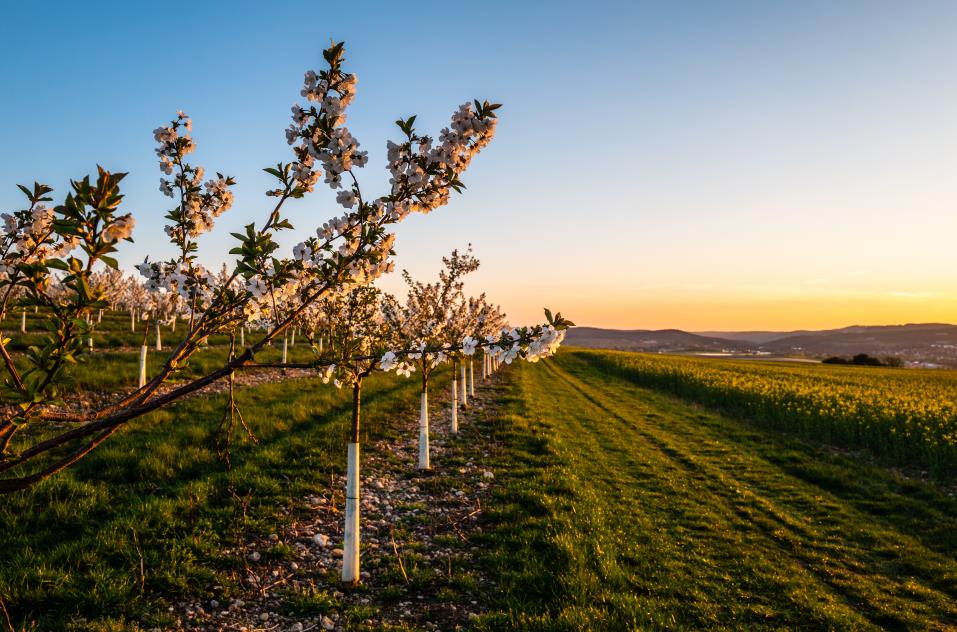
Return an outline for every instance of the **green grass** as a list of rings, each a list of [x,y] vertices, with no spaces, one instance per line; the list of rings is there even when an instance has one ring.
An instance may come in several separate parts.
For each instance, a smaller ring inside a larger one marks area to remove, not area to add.
[[[241,562],[234,556],[224,556],[220,551],[242,539],[244,533],[270,534],[292,516],[282,510],[307,494],[328,494],[331,476],[344,470],[351,393],[311,379],[277,383],[239,391],[238,400],[260,444],[236,439],[230,471],[212,448],[224,401],[222,397],[199,398],[135,422],[75,467],[25,492],[0,497],[0,529],[4,533],[0,572],[0,595],[20,629],[126,630],[170,625],[164,609],[170,600],[192,595],[211,595],[211,586],[223,586],[215,596],[221,600],[237,591],[226,575]],[[379,375],[366,381],[363,409],[365,437],[397,431],[384,420],[405,419],[410,433],[415,425],[419,381]],[[329,604],[327,596],[308,593],[292,597],[306,603]],[[281,559],[289,552],[280,545],[264,553]],[[444,388],[448,371],[436,375],[435,388]],[[145,572],[141,579],[140,552]]]
[[[495,607],[476,624],[478,629],[568,630],[697,629],[946,629],[957,625],[957,502],[939,487],[908,480],[814,444],[707,411],[669,396],[648,390],[599,367],[585,352],[566,352],[541,364],[517,367],[498,437],[508,448],[495,464],[498,487],[486,541],[486,565],[501,584],[489,597]]]
[[[455,467],[486,452],[496,477],[481,536],[481,568],[453,559],[451,578],[423,563],[419,542],[402,545],[408,584],[389,555],[373,571],[393,574],[368,606],[350,610],[323,589],[308,585],[278,595],[283,609],[297,613],[341,612],[344,619],[358,623],[373,615],[375,604],[408,599],[415,591],[471,609],[471,600],[483,599],[490,611],[471,623],[476,630],[813,629],[947,629],[957,625],[957,503],[947,487],[904,478],[855,456],[764,426],[746,416],[724,416],[668,394],[643,387],[592,352],[564,351],[552,360],[507,368],[504,401],[465,427],[464,432],[490,432],[487,441],[464,441],[423,485],[438,494],[457,486]],[[240,593],[229,577],[241,558],[222,553],[251,534],[270,535],[295,516],[297,499],[310,494],[328,494],[330,477],[343,471],[349,395],[309,379],[240,390],[239,399],[261,445],[237,440],[229,471],[211,448],[223,398],[198,398],[134,423],[74,468],[26,492],[0,497],[0,527],[5,535],[0,564],[0,594],[18,630],[132,630],[173,625],[165,608],[180,597],[227,599]],[[379,375],[369,382],[363,398],[364,430],[372,436],[394,436],[396,414],[413,433],[419,381]],[[262,552],[271,559],[284,560],[291,552],[281,540]],[[448,370],[432,387],[447,389]],[[408,525],[396,525],[400,541]]]
[[[137,321],[135,331],[131,330],[130,317],[128,312],[105,310],[101,322],[97,323],[95,312],[92,321],[94,328],[93,338],[95,349],[116,349],[122,347],[139,347],[142,343],[145,332],[149,345],[155,344],[155,321]],[[48,314],[42,310],[35,314],[32,309],[27,309],[27,333],[21,333],[21,308],[15,308],[8,312],[0,323],[0,328],[11,340],[7,348],[13,352],[23,351],[27,346],[38,343],[45,334],[44,326],[48,320]],[[188,328],[188,321],[179,320],[175,331],[169,326],[161,324],[161,335],[163,344],[167,346],[179,344]],[[227,345],[230,337],[226,334],[217,334],[209,337],[210,346]],[[254,332],[246,336],[256,338],[258,333]],[[304,343],[306,338],[296,338]]]
[[[107,312],[94,335],[95,347],[93,352],[83,351],[77,365],[68,367],[64,381],[59,386],[58,393],[66,396],[83,391],[107,392],[135,388],[138,379],[139,353],[143,328],[148,328],[147,376],[151,377],[158,372],[186,329],[186,323],[180,323],[176,333],[171,333],[167,327],[163,327],[163,351],[155,351],[155,334],[152,323],[138,323],[137,333],[130,333],[128,314]],[[227,359],[229,339],[224,335],[210,336],[208,346],[201,347],[186,366],[172,376],[173,381],[199,376],[222,366]],[[35,315],[28,310],[28,334],[19,334],[19,312],[6,317],[4,334],[12,339],[8,346],[18,367],[23,371],[27,364],[21,353],[28,345],[40,344],[43,337],[39,323],[44,317],[43,312]],[[299,335],[295,345],[288,347],[288,361],[293,362],[308,362],[316,358],[306,339]],[[256,362],[280,362],[282,354],[282,337],[256,355]],[[262,336],[262,332],[253,332],[246,336],[246,343],[250,344]],[[0,394],[0,403],[6,403],[11,393],[5,391]]]

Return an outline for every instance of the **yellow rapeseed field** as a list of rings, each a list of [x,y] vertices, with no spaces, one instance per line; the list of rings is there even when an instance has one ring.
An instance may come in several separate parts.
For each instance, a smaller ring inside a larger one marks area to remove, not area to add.
[[[725,360],[618,352],[589,352],[581,352],[590,360],[644,385],[667,390],[682,397],[744,415],[760,423],[822,441],[855,448],[866,448],[886,462],[923,467],[938,475],[954,475],[957,471],[957,371],[900,369]]]

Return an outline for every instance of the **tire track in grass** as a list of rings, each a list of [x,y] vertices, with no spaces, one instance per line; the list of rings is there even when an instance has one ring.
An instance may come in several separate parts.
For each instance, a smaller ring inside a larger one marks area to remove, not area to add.
[[[749,454],[741,454],[739,446],[728,447],[719,437],[709,436],[698,420],[713,418],[609,376],[586,375],[583,380],[567,356],[559,356],[560,367],[549,361],[544,369],[587,402],[603,416],[611,416],[632,433],[634,453],[641,444],[657,453],[654,484],[666,487],[670,494],[683,494],[692,499],[692,507],[681,509],[679,534],[715,535],[706,522],[711,519],[732,531],[720,537],[748,549],[745,567],[762,581],[768,581],[760,566],[767,565],[779,570],[771,576],[780,579],[780,568],[785,565],[794,575],[801,583],[817,583],[818,599],[843,601],[845,624],[857,619],[854,625],[900,626],[917,621],[932,622],[938,611],[937,625],[944,626],[954,623],[954,597],[937,591],[926,583],[881,572],[864,548],[839,531],[850,523],[862,527],[863,542],[878,543],[885,551],[920,549],[920,544],[901,535],[867,527],[865,516],[841,506],[839,500]],[[624,437],[620,427],[615,429],[616,438],[609,437],[607,424],[596,423],[591,414],[575,420],[582,430],[601,436],[591,446],[601,445],[610,467],[642,470],[635,458],[623,457],[624,450],[614,445]],[[953,571],[953,561],[939,555],[934,570],[947,574]],[[890,617],[886,611],[887,602],[913,611]],[[654,410],[663,402],[679,413],[665,416]],[[630,479],[639,485],[648,480],[645,474]],[[888,537],[903,539],[905,546],[888,541]],[[935,554],[921,549],[920,556],[934,558]],[[930,602],[925,607],[915,603],[917,598]],[[837,603],[826,604],[825,611],[837,608]],[[797,594],[794,598],[800,603],[808,597]],[[828,516],[834,510],[838,515],[835,521]],[[690,542],[692,548],[703,546],[700,542]]]
[[[547,368],[553,377],[568,385],[569,389],[603,415],[615,418],[635,434],[631,439],[637,439],[646,446],[648,462],[641,464],[632,457],[609,467],[622,471],[634,467],[651,468],[653,475],[641,478],[644,485],[665,490],[650,490],[649,499],[662,504],[650,510],[657,515],[651,527],[666,530],[665,537],[676,540],[678,550],[687,549],[676,562],[684,580],[694,585],[698,574],[705,569],[713,573],[730,566],[732,571],[742,571],[746,580],[736,593],[725,595],[727,599],[760,598],[760,594],[751,584],[767,588],[770,584],[775,591],[793,593],[794,606],[807,611],[843,609],[841,619],[848,618],[856,627],[867,627],[868,620],[859,618],[840,595],[828,590],[810,601],[806,595],[797,594],[778,578],[778,573],[766,571],[777,568],[766,558],[749,552],[754,545],[743,536],[754,536],[733,507],[718,505],[703,506],[698,499],[713,493],[720,497],[728,493],[709,484],[705,471],[693,457],[689,457],[654,435],[642,432],[636,422],[611,409],[600,399],[589,393],[590,387],[576,383],[568,373],[552,365]],[[590,433],[607,436],[608,425],[578,419],[579,424]],[[792,564],[790,572],[803,577],[801,583],[817,583],[816,578],[807,571],[806,564]],[[709,547],[715,535],[729,550],[723,555]],[[674,499],[681,496],[691,499],[691,506],[675,506]],[[731,532],[716,533],[715,525],[733,523]],[[724,572],[722,579],[733,585],[736,579],[733,572]],[[736,618],[739,614],[727,610],[721,615]],[[823,625],[834,625],[835,621],[829,618],[819,622]],[[820,608],[819,600],[828,601]]]
[[[784,592],[789,585],[764,568],[770,566],[764,558],[745,560],[751,585],[740,586],[726,567],[740,556],[738,542],[724,543],[726,551],[702,546],[702,534],[707,534],[718,517],[694,503],[677,505],[668,500],[686,495],[687,473],[642,437],[619,432],[607,433],[608,425],[600,422],[607,413],[574,388],[555,388],[553,379],[545,383],[540,372],[526,395],[543,410],[541,414],[552,421],[554,444],[570,464],[564,471],[576,477],[575,486],[579,502],[571,508],[575,517],[555,516],[556,521],[568,522],[556,528],[567,541],[578,530],[580,548],[604,550],[607,568],[620,565],[618,582],[610,581],[605,569],[589,555],[578,555],[580,566],[566,583],[580,585],[566,592],[584,594],[576,599],[579,604],[597,603],[608,609],[625,609],[616,618],[632,629],[627,617],[633,617],[639,627],[680,627],[703,628],[778,625],[789,620],[759,601],[764,593]],[[816,607],[827,595],[798,596],[788,607],[818,614],[810,621],[824,627],[867,627],[867,622],[850,611],[832,612],[842,606],[833,599],[823,607]],[[589,584],[588,571],[598,576],[601,586],[584,591],[579,586]],[[614,591],[628,591],[635,601],[616,602]],[[613,533],[607,534],[596,523],[609,522]],[[604,458],[607,468],[595,468]],[[617,476],[619,485],[608,483]],[[547,389],[547,399],[539,394]],[[609,453],[605,447],[618,447]],[[626,494],[619,494],[623,483]]]

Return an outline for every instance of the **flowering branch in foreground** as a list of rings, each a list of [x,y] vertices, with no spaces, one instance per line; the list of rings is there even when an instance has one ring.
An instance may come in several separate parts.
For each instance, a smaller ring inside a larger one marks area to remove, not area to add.
[[[286,139],[293,148],[294,160],[265,169],[278,183],[265,194],[276,201],[260,226],[251,222],[236,238],[236,265],[228,275],[216,276],[197,262],[198,240],[232,204],[234,180],[221,174],[206,179],[204,169],[186,161],[196,148],[190,118],[183,112],[153,132],[161,172],[160,191],[177,202],[167,215],[166,232],[179,254],[168,261],[145,261],[138,266],[149,290],[177,294],[183,301],[189,320],[183,341],[169,353],[160,371],[145,385],[92,412],[67,413],[54,409],[64,368],[75,362],[90,331],[90,312],[105,307],[104,292],[91,289],[93,268],[99,261],[116,268],[114,243],[131,236],[133,216],[118,214],[122,175],[100,169],[95,184],[88,178],[75,182],[64,203],[50,211],[45,205],[52,190],[47,186],[22,187],[30,207],[3,217],[5,229],[0,241],[0,315],[13,300],[42,307],[52,313],[46,342],[26,355],[29,367],[22,375],[0,339],[0,355],[10,379],[6,390],[16,406],[0,415],[0,473],[13,475],[0,481],[0,494],[23,489],[58,472],[86,456],[126,422],[170,404],[248,365],[265,345],[291,325],[320,298],[369,283],[392,269],[394,235],[387,229],[414,212],[427,213],[448,202],[452,191],[462,191],[461,174],[495,135],[497,104],[477,101],[460,106],[436,139],[417,132],[414,117],[397,121],[402,139],[388,144],[389,191],[378,197],[365,197],[355,173],[368,159],[345,125],[346,109],[355,98],[356,75],[344,71],[344,45],[338,42],[324,51],[325,69],[306,73],[301,94],[308,104],[294,106]],[[319,178],[336,192],[336,201],[345,209],[296,246],[289,257],[280,256],[276,233],[294,228],[283,213],[285,203],[312,193]],[[233,332],[249,323],[262,325],[264,334],[215,370],[162,393],[158,389],[196,353],[209,334]],[[62,272],[70,294],[54,298],[47,292],[53,271]],[[31,471],[23,471],[28,463],[45,455],[50,458]],[[44,432],[19,432],[34,425]],[[62,431],[63,421],[73,426]]]

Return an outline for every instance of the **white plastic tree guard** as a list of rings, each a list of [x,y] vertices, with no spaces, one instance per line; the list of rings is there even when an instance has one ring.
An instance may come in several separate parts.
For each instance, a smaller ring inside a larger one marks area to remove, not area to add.
[[[359,553],[360,536],[359,525],[360,514],[359,499],[359,480],[360,472],[358,443],[348,443],[348,453],[346,495],[345,524],[343,554],[342,581],[346,583],[355,583],[359,581],[360,558]]]
[[[454,375],[454,371],[453,369],[452,391],[451,414],[451,433],[456,434],[458,431],[458,382]]]
[[[421,404],[419,426],[419,441],[418,464],[418,469],[430,469],[429,438],[429,426],[428,399],[427,390],[423,389],[421,396]]]
[[[143,387],[146,383],[146,361],[148,348],[146,344],[142,344],[140,349],[139,366],[138,387]]]

